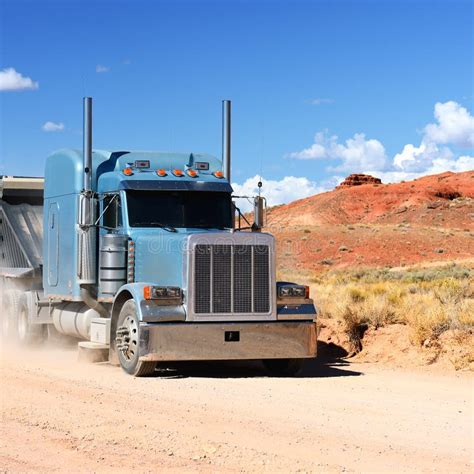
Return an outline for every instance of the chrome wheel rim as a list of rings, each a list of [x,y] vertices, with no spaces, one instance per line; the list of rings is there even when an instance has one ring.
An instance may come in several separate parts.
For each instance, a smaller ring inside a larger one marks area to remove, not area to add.
[[[130,361],[134,360],[137,356],[138,352],[138,325],[134,317],[129,315],[124,319],[122,326],[118,328],[116,340],[117,340],[117,347],[125,360]]]

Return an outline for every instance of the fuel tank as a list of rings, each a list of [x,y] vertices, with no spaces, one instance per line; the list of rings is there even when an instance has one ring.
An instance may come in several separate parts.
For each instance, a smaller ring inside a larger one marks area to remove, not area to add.
[[[57,331],[63,334],[81,339],[90,339],[91,319],[101,317],[98,313],[82,303],[71,302],[69,303],[65,303],[55,307],[52,311],[53,322]]]

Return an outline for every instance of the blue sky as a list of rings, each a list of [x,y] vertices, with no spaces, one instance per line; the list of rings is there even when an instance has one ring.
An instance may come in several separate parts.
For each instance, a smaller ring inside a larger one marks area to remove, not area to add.
[[[373,172],[390,181],[446,170],[474,169],[473,147],[473,2],[456,0],[436,1],[217,1],[50,1],[0,0],[0,90],[0,174],[41,175],[46,156],[57,148],[81,146],[82,96],[94,96],[94,147],[106,149],[150,149],[220,153],[220,101],[226,97],[233,100],[233,178],[239,191],[252,192],[256,174],[263,174],[273,204],[323,190],[351,172]]]

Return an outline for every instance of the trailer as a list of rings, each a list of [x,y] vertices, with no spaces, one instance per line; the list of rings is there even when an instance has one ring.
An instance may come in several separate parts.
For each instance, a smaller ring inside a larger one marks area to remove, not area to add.
[[[27,332],[27,298],[32,295],[27,291],[41,291],[42,286],[43,198],[44,179],[40,178],[33,178],[0,176],[0,301],[2,309],[2,334],[7,337],[13,336],[25,343],[41,339],[42,335],[46,328],[41,325],[35,326],[32,331]]]
[[[308,287],[290,282],[276,282],[275,237],[262,231],[264,220],[264,197],[254,195],[254,222],[242,228],[236,216],[241,214],[232,196],[231,167],[230,101],[223,101],[223,157],[219,159],[207,154],[92,150],[92,98],[84,98],[84,150],[63,149],[47,158],[44,178],[0,177],[0,272],[3,304],[2,323],[3,336],[19,344],[39,344],[53,332],[78,338],[80,350],[103,355],[131,375],[142,376],[153,373],[158,363],[197,360],[262,360],[270,373],[296,374],[305,360],[316,356],[316,311]]]

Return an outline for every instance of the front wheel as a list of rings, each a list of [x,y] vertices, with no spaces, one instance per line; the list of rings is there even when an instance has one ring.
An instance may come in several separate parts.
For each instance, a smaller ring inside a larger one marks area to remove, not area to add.
[[[137,377],[147,376],[153,374],[156,366],[155,362],[139,361],[139,325],[135,302],[129,299],[123,306],[119,315],[117,326],[115,345],[119,361],[122,368],[127,373]]]
[[[281,377],[288,376],[286,377],[298,375],[301,371],[303,367],[305,359],[267,359],[262,361],[265,368],[268,374],[272,376],[279,376]]]

